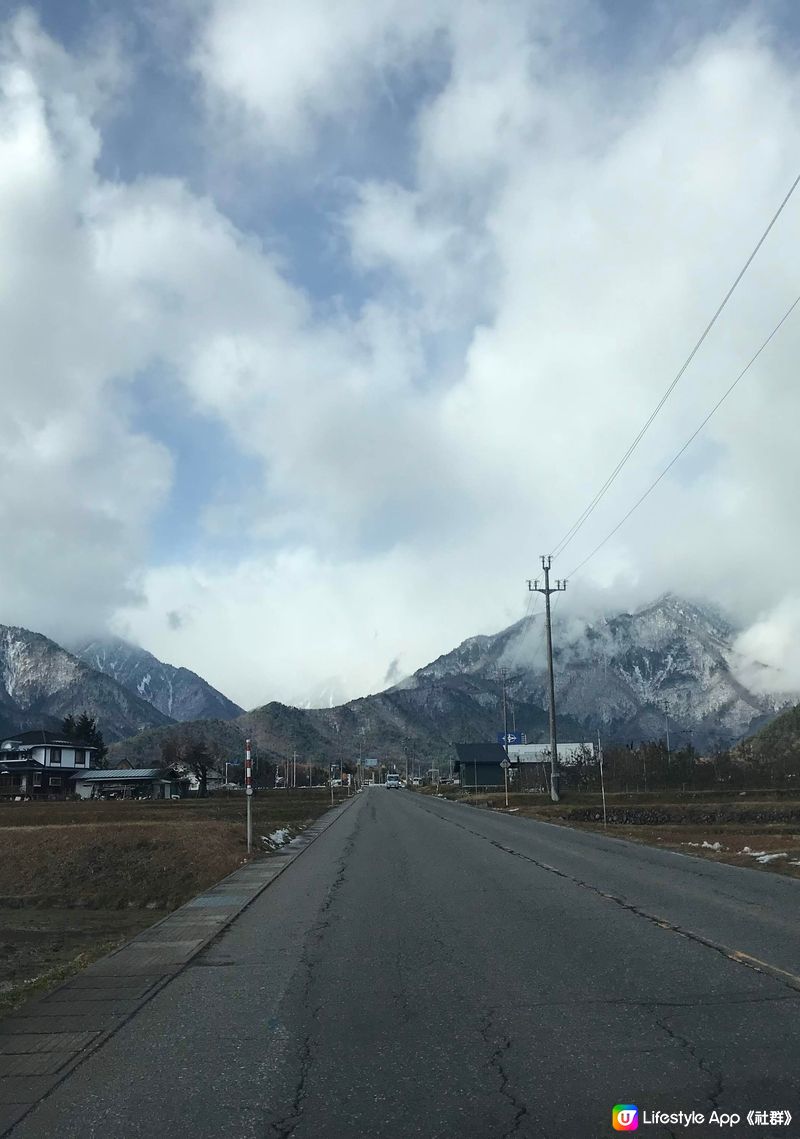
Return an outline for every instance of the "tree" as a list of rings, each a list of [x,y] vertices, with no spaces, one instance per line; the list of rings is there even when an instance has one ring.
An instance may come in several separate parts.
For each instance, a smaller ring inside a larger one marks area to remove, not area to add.
[[[169,734],[162,740],[159,766],[167,770],[175,770],[181,762],[181,749],[179,741],[175,734]]]
[[[62,725],[62,729],[67,739],[96,748],[95,765],[102,768],[106,766],[106,757],[108,749],[95,717],[90,717],[85,709],[76,721],[72,713],[65,718]]]
[[[199,781],[199,797],[207,797],[207,790],[208,772],[212,764],[212,760],[206,744],[202,739],[194,739],[187,742],[183,750],[182,759]]]

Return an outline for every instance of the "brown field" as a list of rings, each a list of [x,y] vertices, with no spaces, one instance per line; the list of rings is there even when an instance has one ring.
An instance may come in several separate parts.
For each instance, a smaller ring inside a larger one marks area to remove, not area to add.
[[[9,1011],[35,992],[46,990],[223,878],[246,860],[245,799],[241,794],[200,800],[119,802],[0,803],[0,1013]],[[320,789],[259,792],[253,799],[253,831],[257,857],[268,856],[268,848],[260,839],[281,828],[296,834],[330,808],[330,792]]]

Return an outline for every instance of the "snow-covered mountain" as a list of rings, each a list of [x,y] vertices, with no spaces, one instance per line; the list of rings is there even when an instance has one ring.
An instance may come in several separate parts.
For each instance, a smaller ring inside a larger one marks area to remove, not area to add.
[[[19,627],[0,625],[0,733],[4,735],[22,729],[42,727],[58,728],[66,714],[78,715],[84,710],[96,718],[107,742],[132,735],[144,728],[169,724],[170,718],[111,678],[97,671],[43,635]]]
[[[562,609],[554,614],[554,661],[559,719],[569,731],[579,726],[583,734],[601,731],[606,738],[640,740],[664,735],[667,725],[678,742],[690,738],[699,746],[735,741],[799,698],[796,694],[766,695],[751,692],[737,676],[740,665],[732,646],[738,630],[716,610],[667,594],[655,602],[630,613],[622,613],[591,622],[566,618]],[[478,702],[496,699],[498,669],[508,669],[508,689],[516,725],[528,731],[529,739],[544,738],[547,705],[544,620],[542,616],[524,619],[495,635],[470,638],[453,651],[421,669],[398,687],[411,691],[457,683]]]
[[[162,662],[150,653],[120,638],[111,636],[76,644],[71,651],[86,664],[112,678],[150,704],[172,720],[185,721],[200,719],[215,719],[230,720],[242,714],[243,710],[193,671]]]
[[[640,609],[588,621],[571,617],[566,607],[555,607],[554,632],[558,720],[561,739],[593,739],[599,729],[606,744],[664,738],[668,726],[673,749],[691,742],[700,751],[735,742],[773,718],[783,708],[798,702],[798,694],[768,696],[752,692],[739,677],[747,674],[733,648],[737,632],[732,623],[711,608],[668,595]],[[281,762],[296,749],[302,762],[326,763],[372,755],[402,763],[405,757],[417,764],[447,765],[453,757],[452,743],[492,740],[503,725],[499,669],[507,669],[508,724],[526,733],[530,742],[543,742],[549,738],[543,618],[526,618],[494,635],[473,637],[386,691],[329,708],[299,709],[272,702],[225,725],[225,747],[233,754],[249,736],[263,758]],[[137,763],[156,761],[166,729],[158,729],[133,740]],[[207,727],[209,747],[218,748],[219,722]],[[120,755],[129,758],[125,743],[119,744]]]

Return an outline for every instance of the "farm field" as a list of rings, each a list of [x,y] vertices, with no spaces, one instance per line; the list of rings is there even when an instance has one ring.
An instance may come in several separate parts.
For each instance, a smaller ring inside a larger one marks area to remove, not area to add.
[[[115,801],[0,803],[0,1014],[9,1012],[32,995],[44,992],[78,969],[106,953],[232,872],[246,860],[245,799],[241,794],[175,801]],[[314,789],[261,791],[253,799],[254,857],[265,857],[331,807],[329,790]]]

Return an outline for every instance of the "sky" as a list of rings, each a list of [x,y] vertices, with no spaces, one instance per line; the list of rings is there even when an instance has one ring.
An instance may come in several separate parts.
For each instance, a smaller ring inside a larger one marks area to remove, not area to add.
[[[378,691],[474,634],[494,632],[532,610],[526,582],[591,500],[668,387],[800,171],[800,14],[792,2],[612,0],[72,0],[20,5],[0,0],[0,528],[0,619],[70,642],[108,629],[200,674],[246,708],[271,700],[318,705]],[[789,320],[694,443],[635,514],[575,576],[572,571],[614,527],[689,436],[799,294],[800,190],[789,202],[705,343],[611,489],[553,567],[569,584],[558,609],[571,617],[633,609],[668,590],[719,604],[741,625],[741,657],[769,664],[800,692],[800,532],[797,524],[800,310]]]

